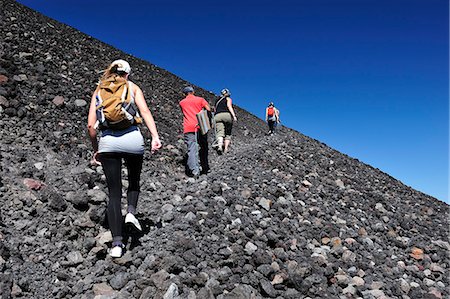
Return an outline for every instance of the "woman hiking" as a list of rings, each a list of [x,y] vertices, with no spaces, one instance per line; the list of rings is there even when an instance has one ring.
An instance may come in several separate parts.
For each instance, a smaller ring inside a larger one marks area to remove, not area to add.
[[[279,112],[278,110],[271,101],[266,109],[265,115],[265,119],[268,124],[269,130],[268,135],[273,135],[276,125],[280,122],[279,117]]]
[[[233,124],[233,120],[235,123],[237,120],[232,104],[232,99],[230,98],[231,92],[226,88],[221,91],[221,97],[216,100],[214,109],[215,113],[214,119],[216,127],[216,133],[217,143],[216,147],[219,154],[228,152],[231,141],[231,136]]]
[[[112,247],[110,253],[112,257],[117,258],[122,256],[124,246],[122,232],[123,223],[121,210],[122,184],[121,176],[122,160],[124,160],[128,171],[127,212],[124,223],[133,225],[137,230],[142,230],[140,223],[135,216],[140,187],[140,176],[143,162],[144,146],[144,139],[137,125],[143,121],[151,133],[151,151],[154,152],[160,148],[161,144],[153,117],[146,103],[142,90],[135,84],[127,79],[132,68],[125,60],[115,60],[106,70],[101,78],[98,86],[92,95],[88,118],[88,131],[94,152],[92,163],[101,164],[106,177],[109,194],[109,200],[107,210],[107,217],[113,238]],[[100,138],[97,142],[97,128],[101,131]],[[122,109],[115,109],[110,107],[117,107],[121,104]]]

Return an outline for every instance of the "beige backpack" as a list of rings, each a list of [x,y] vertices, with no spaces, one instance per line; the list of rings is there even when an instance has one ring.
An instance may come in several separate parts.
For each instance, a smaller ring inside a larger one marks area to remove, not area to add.
[[[96,99],[96,106],[98,126],[101,130],[105,129],[122,130],[137,124],[142,123],[142,119],[139,115],[138,110],[134,102],[134,98],[131,95],[130,85],[126,79],[120,76],[112,76],[101,81],[99,85],[99,88]]]

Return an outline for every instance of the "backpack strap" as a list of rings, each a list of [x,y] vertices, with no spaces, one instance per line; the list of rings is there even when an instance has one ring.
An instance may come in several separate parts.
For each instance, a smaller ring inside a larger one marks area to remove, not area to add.
[[[124,103],[127,97],[127,93],[129,89],[128,83],[127,81],[124,87],[124,89],[121,96],[122,103]]]
[[[215,110],[217,110],[218,105],[223,99],[227,98],[227,96],[223,96],[216,102],[215,106]]]
[[[102,109],[103,107],[103,100],[100,94],[100,89],[97,93],[96,97],[97,101],[96,106],[97,122],[102,123],[105,121],[105,117]]]

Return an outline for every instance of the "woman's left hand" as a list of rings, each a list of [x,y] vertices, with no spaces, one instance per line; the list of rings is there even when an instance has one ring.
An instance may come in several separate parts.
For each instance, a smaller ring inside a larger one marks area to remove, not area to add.
[[[151,152],[153,153],[160,149],[162,145],[160,140],[159,137],[155,137],[157,138],[152,138],[151,145]]]

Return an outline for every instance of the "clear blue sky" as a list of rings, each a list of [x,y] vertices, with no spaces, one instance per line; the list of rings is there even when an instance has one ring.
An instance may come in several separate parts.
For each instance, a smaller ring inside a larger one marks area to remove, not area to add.
[[[384,171],[412,187],[449,203],[448,189],[449,93],[449,6],[448,0],[380,0],[204,1],[182,1],[160,0],[156,1],[78,0],[19,0],[24,4],[118,48],[168,70],[185,79],[216,93],[224,87],[230,88],[235,103],[262,118],[269,99],[280,109],[283,124],[321,141],[338,150]],[[116,23],[114,32],[108,25]],[[101,11],[110,6],[112,11]]]

